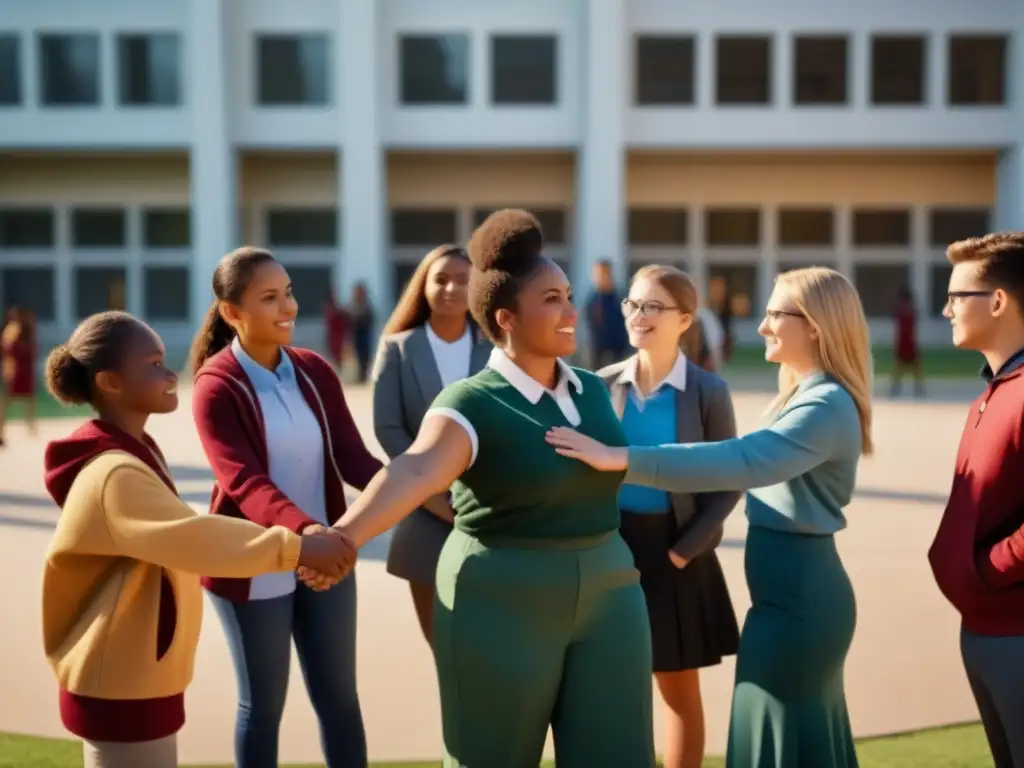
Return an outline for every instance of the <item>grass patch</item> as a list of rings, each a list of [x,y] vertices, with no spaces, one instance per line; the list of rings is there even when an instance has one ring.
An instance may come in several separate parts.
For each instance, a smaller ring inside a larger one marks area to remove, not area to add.
[[[861,740],[858,744],[858,756],[862,768],[985,768],[993,764],[981,726],[975,723],[878,738]],[[82,765],[80,744],[74,741],[40,738],[0,733],[0,768],[78,768]],[[440,764],[435,761],[410,763],[374,763],[370,768],[437,768]],[[720,768],[725,764],[721,758],[709,758],[705,763],[706,768]],[[322,763],[303,766],[291,766],[291,768],[322,768]],[[194,768],[228,768],[225,766],[198,766]],[[543,768],[553,768],[553,763],[545,762]]]
[[[958,350],[952,347],[927,348],[923,352],[922,364],[926,379],[942,379],[975,378],[984,362],[980,355],[967,351]],[[732,357],[724,372],[772,374],[776,367],[765,361],[763,347],[746,346],[735,349]],[[876,377],[890,377],[893,371],[894,355],[892,347],[884,346],[873,347],[874,369]]]

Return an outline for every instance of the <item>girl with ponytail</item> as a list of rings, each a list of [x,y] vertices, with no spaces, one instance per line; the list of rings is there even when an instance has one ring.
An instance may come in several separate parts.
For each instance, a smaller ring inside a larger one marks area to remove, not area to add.
[[[210,514],[245,518],[268,528],[278,526],[303,534],[335,523],[346,508],[343,483],[361,490],[383,465],[364,447],[332,365],[317,353],[290,346],[298,307],[287,272],[267,250],[245,247],[224,256],[212,276],[215,299],[191,348],[190,363],[195,378],[192,414],[215,479]],[[354,574],[321,592],[289,573],[249,578],[206,579],[204,583],[225,629],[237,677],[239,697],[235,739],[235,764],[240,768],[277,767],[278,734],[287,688],[293,638],[319,726],[326,762],[330,768],[365,767],[365,738],[355,680],[356,588]]]

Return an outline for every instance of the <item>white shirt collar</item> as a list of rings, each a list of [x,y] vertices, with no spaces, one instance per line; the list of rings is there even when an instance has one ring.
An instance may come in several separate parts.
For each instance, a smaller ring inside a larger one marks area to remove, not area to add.
[[[451,342],[446,341],[437,335],[433,330],[429,322],[424,325],[429,341],[433,344],[451,347],[452,346],[459,345],[471,337],[471,331],[468,324],[464,331],[463,335]]]
[[[500,349],[495,346],[489,357],[488,366],[500,374],[533,405],[537,404],[546,392],[553,394],[563,393],[568,394],[568,386],[570,382],[578,394],[582,393],[583,389],[582,381],[569,365],[560,359],[556,360],[559,374],[558,381],[554,390],[549,390],[526,373]]]
[[[651,394],[657,391],[663,386],[668,385],[682,392],[686,390],[687,376],[687,358],[680,352],[672,368],[666,377],[652,389]],[[637,380],[639,359],[635,354],[627,363],[619,377],[620,383],[632,385],[634,391],[637,391]]]

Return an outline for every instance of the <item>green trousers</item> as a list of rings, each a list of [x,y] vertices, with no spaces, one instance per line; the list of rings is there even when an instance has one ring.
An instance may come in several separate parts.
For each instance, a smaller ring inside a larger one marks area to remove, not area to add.
[[[433,642],[439,676],[446,768],[537,768],[550,724],[553,730],[557,765],[561,768],[653,768],[655,764],[652,718],[652,663],[650,633],[644,598],[630,551],[617,533],[593,539],[525,546],[481,541],[455,529],[447,540],[438,565]]]

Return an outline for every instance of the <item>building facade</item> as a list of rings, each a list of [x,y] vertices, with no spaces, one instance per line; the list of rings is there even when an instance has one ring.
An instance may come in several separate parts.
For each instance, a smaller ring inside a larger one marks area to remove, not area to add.
[[[926,343],[948,340],[940,315],[948,276],[943,250],[949,241],[996,228],[1024,228],[1024,5],[1014,0],[777,0],[516,0],[146,0],[0,2],[0,302],[32,305],[47,341],[67,333],[79,317],[114,305],[148,318],[172,346],[185,344],[211,301],[210,276],[218,257],[242,243],[269,245],[290,270],[305,320],[302,333],[314,341],[328,289],[343,298],[361,281],[383,314],[422,253],[439,242],[464,241],[488,210],[511,205],[531,208],[543,222],[551,252],[583,290],[592,262],[611,258],[622,280],[643,262],[672,262],[690,270],[711,301],[730,303],[741,339],[751,339],[776,271],[807,263],[834,265],[855,280],[880,342],[887,341],[894,294],[905,284],[916,293]]]

